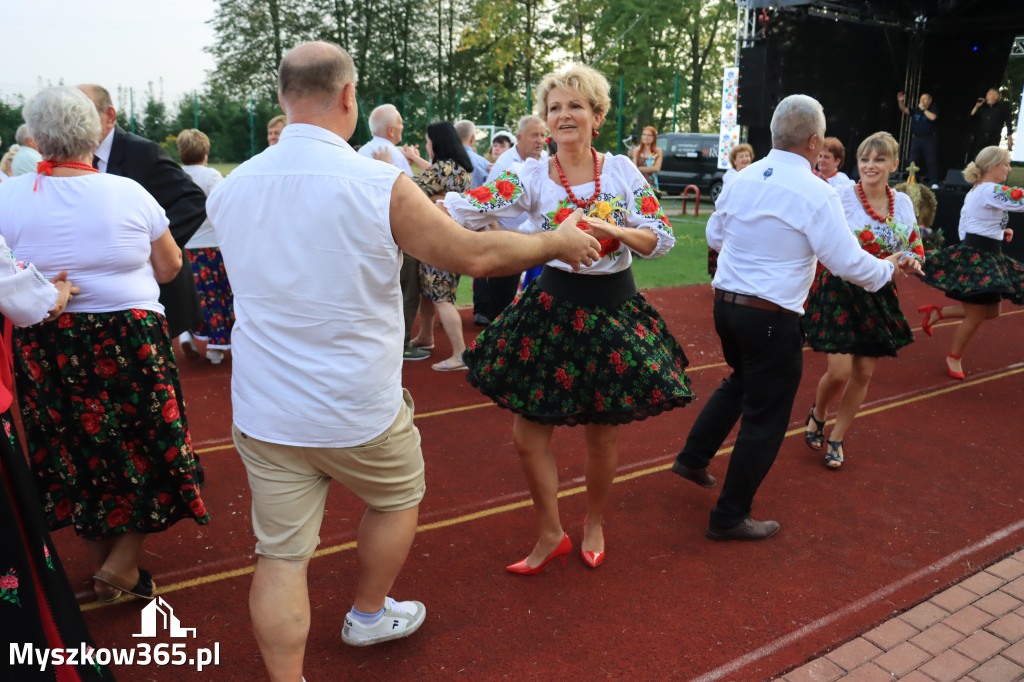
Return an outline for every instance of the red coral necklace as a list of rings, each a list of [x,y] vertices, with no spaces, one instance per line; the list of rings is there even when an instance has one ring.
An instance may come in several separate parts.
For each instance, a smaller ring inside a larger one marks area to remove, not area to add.
[[[594,177],[595,189],[594,193],[588,200],[584,201],[577,198],[574,194],[568,182],[565,174],[560,164],[557,153],[554,156],[556,168],[561,184],[567,193],[570,200],[580,209],[586,209],[588,205],[599,197],[601,188],[599,173],[599,164],[597,152],[593,147],[590,148],[594,162]]]
[[[858,181],[856,186],[858,196],[866,213],[873,219],[879,223],[885,223],[887,219],[894,216],[895,193],[887,184],[885,187],[888,198],[888,215],[884,217],[878,215],[869,202],[863,189],[861,181]]]

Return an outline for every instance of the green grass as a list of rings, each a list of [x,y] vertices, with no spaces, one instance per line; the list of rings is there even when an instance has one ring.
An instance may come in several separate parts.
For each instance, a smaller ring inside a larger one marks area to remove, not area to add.
[[[644,259],[634,256],[632,267],[638,289],[645,289],[687,285],[710,282],[710,277],[707,273],[707,243],[705,237],[706,223],[711,214],[710,205],[702,204],[700,217],[692,216],[692,202],[687,216],[679,217],[679,201],[666,201],[666,207],[675,232],[676,244],[665,256],[655,259]],[[457,293],[457,305],[472,305],[472,278],[462,276]]]
[[[209,163],[209,167],[215,168],[217,170],[226,177],[230,172],[240,164],[236,163]]]

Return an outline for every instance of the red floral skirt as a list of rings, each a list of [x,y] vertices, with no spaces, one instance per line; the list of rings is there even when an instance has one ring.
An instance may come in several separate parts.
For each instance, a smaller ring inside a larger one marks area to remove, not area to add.
[[[228,279],[220,248],[199,248],[188,250],[194,277],[201,302],[202,317],[198,326],[192,330],[193,336],[208,341],[208,347],[218,349],[230,349],[230,334],[234,323],[233,296]]]
[[[462,356],[469,369],[469,381],[497,404],[542,424],[573,425],[589,423],[620,424],[640,420],[689,403],[694,397],[686,372],[687,357],[659,314],[638,292],[621,301],[594,305],[582,305],[550,294],[542,287],[543,274],[526,288],[521,296],[472,342]],[[593,289],[610,276],[570,275]]]
[[[198,490],[198,461],[193,454],[177,370],[164,317],[151,311],[135,309],[108,313],[66,313],[53,322],[15,330],[14,340],[17,388],[29,455],[50,529],[72,525],[80,537],[99,541],[124,532],[158,532],[189,516],[203,525],[210,520]]]

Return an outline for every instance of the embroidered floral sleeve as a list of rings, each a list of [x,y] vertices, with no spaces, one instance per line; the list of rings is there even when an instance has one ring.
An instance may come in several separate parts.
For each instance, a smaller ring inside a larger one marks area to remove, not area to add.
[[[671,249],[675,242],[673,229],[659,202],[650,186],[635,167],[625,171],[629,174],[630,192],[627,203],[627,209],[625,213],[625,225],[641,229],[650,229],[658,238],[657,244],[651,253],[647,254],[637,253],[641,258],[657,258],[663,256]]]
[[[525,207],[521,205],[528,197],[522,178],[510,169],[498,175],[494,180],[462,194],[450,192],[445,197],[444,204],[452,218],[465,227],[476,230],[481,229],[499,218],[514,218],[524,213]]]
[[[1024,188],[993,184],[993,203],[997,208],[1010,211],[1024,211]]]

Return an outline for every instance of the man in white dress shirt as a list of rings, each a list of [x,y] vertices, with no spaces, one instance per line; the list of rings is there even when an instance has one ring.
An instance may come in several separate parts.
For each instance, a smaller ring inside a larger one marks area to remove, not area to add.
[[[825,119],[821,104],[806,95],[791,95],[779,103],[771,122],[773,150],[726,185],[705,230],[709,246],[720,253],[714,281],[714,319],[726,362],[734,371],[707,400],[671,470],[703,487],[713,487],[717,481],[705,470],[737,422],[742,419],[717,506],[711,511],[707,537],[716,540],[755,540],[770,537],[780,529],[777,521],[756,521],[750,517],[754,495],[771,467],[784,438],[802,371],[800,315],[819,260],[834,274],[874,292],[890,281],[897,269],[920,271],[914,259],[899,260],[900,253],[881,260],[863,251],[847,225],[841,203],[834,189],[811,174],[825,134]]]
[[[544,149],[545,142],[546,122],[537,115],[525,115],[519,121],[516,136],[516,144],[501,155],[492,166],[486,178],[487,183],[493,182],[498,176],[531,158],[536,159],[546,158],[547,153]],[[473,280],[473,291],[474,323],[481,326],[489,325],[514,298],[517,291],[521,273],[507,276],[491,278],[478,278]],[[524,222],[520,217],[515,219],[499,219],[498,223],[505,229],[515,229]]]
[[[473,165],[472,174],[472,190],[484,184],[487,178],[489,168],[491,164],[483,157],[476,153],[474,146],[476,138],[476,126],[474,122],[464,118],[453,125]]]
[[[35,173],[39,162],[43,160],[35,140],[28,128],[27,124],[21,124],[17,129],[15,135],[16,141],[20,147],[12,162],[12,177],[27,173]]]
[[[249,603],[256,637],[272,680],[299,680],[310,621],[307,568],[316,548],[329,484],[336,479],[368,504],[358,530],[358,578],[353,606],[344,619],[343,642],[363,646],[407,636],[424,623],[425,607],[417,601],[398,602],[387,596],[412,546],[424,487],[424,465],[410,394],[402,388],[402,299],[398,280],[403,250],[438,267],[475,276],[501,274],[555,258],[588,266],[598,255],[598,242],[569,220],[553,232],[535,235],[465,230],[436,208],[407,175],[390,165],[362,158],[347,144],[358,119],[353,59],[337,45],[315,41],[298,46],[285,55],[279,70],[279,99],[289,119],[278,144],[239,166],[210,193],[208,206],[235,297],[236,324],[232,335],[234,362],[232,381],[233,439],[249,475],[257,556]]]

